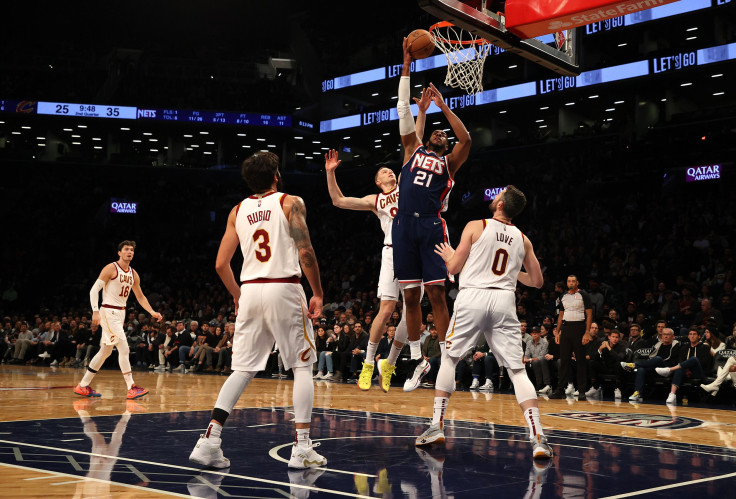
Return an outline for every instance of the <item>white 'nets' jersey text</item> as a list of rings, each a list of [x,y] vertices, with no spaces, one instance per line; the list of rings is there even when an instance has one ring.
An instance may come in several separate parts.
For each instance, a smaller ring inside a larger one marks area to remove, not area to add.
[[[250,196],[241,202],[236,213],[235,227],[239,239],[244,260],[241,275],[241,281],[248,281],[256,279],[275,279],[301,276],[301,272],[296,245],[289,231],[288,222],[282,208],[282,204],[286,194],[277,191],[260,196]]]
[[[113,262],[116,272],[116,276],[105,284],[102,291],[102,304],[110,305],[116,307],[125,307],[127,302],[128,297],[132,290],[134,282],[134,275],[132,267],[129,267],[127,272],[120,267],[117,262]]]
[[[383,244],[388,246],[392,245],[392,222],[398,210],[398,204],[399,192],[398,186],[386,193],[379,193],[376,198],[376,203],[375,210],[380,222],[383,231],[385,235]]]
[[[517,280],[525,256],[524,237],[521,231],[513,225],[504,223],[494,219],[483,220],[484,230],[476,242],[472,244],[468,258],[459,276],[460,282],[460,289],[467,288],[490,288],[515,291]]]

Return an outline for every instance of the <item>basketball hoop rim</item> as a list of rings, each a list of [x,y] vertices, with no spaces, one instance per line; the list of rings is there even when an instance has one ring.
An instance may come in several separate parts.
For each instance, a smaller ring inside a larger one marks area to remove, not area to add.
[[[455,27],[455,25],[448,21],[441,21],[429,27],[429,31],[435,39],[441,42],[453,45],[464,46],[481,45],[490,44],[490,42],[484,39],[479,37],[474,40],[451,40],[439,35],[438,29],[448,27]],[[458,27],[458,29],[465,31],[463,28]]]

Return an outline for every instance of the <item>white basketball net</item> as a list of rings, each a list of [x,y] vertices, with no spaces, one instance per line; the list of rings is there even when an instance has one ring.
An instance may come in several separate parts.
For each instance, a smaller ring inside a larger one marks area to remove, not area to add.
[[[431,31],[431,35],[435,44],[446,56],[448,67],[446,78],[444,84],[452,88],[460,88],[469,94],[475,94],[483,91],[482,82],[483,67],[488,51],[488,44],[478,42],[478,37],[463,29],[453,25],[434,27]]]

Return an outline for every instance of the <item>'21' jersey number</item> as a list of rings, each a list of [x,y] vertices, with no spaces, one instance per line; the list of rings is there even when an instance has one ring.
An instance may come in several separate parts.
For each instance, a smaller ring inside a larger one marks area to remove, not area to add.
[[[433,177],[433,173],[429,173],[423,170],[418,170],[414,178],[413,183],[417,185],[423,186],[428,188],[429,187]]]

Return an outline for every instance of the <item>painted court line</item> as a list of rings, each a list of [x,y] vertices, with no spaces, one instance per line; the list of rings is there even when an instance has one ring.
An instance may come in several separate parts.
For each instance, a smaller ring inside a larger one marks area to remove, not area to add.
[[[0,444],[17,445],[35,448],[55,451],[66,454],[71,453],[112,459],[116,460],[169,468],[200,473],[204,470],[197,468],[137,459],[68,449],[64,449],[48,446],[3,440],[0,440]],[[249,476],[211,470],[206,470],[209,474],[219,474],[225,476],[286,487],[305,489],[318,492],[322,492],[349,497],[367,498],[371,497],[352,493],[279,481]],[[185,497],[190,498],[190,495],[186,495],[174,494],[178,497]],[[7,466],[16,466],[10,464],[0,463],[0,465]],[[76,475],[64,475],[78,478]],[[108,481],[93,479],[103,482],[108,483]],[[145,489],[138,487],[144,490],[154,490],[150,488]],[[162,491],[159,489],[154,489],[157,491]],[[285,445],[294,445],[290,443]],[[132,485],[120,484],[130,486]]]
[[[638,495],[676,488],[687,486],[695,484],[718,480],[728,478],[736,477],[736,472],[723,475],[700,479],[693,480],[686,482],[661,486],[612,496],[608,496],[600,499],[617,499],[636,496]]]
[[[0,466],[43,473],[48,473],[50,476],[42,478],[56,478],[67,477],[77,479],[75,482],[68,482],[71,483],[77,483],[78,481],[92,481],[102,483],[119,485],[120,486],[131,488],[150,493],[152,491],[170,496],[191,499],[191,495],[187,494],[185,495],[158,489],[153,489],[145,487],[100,479],[95,478],[85,477],[81,480],[79,480],[80,477],[75,475],[58,472],[51,472],[46,470],[25,466],[21,466],[5,463],[0,463]],[[36,478],[25,479],[27,480],[42,479],[40,477]]]

